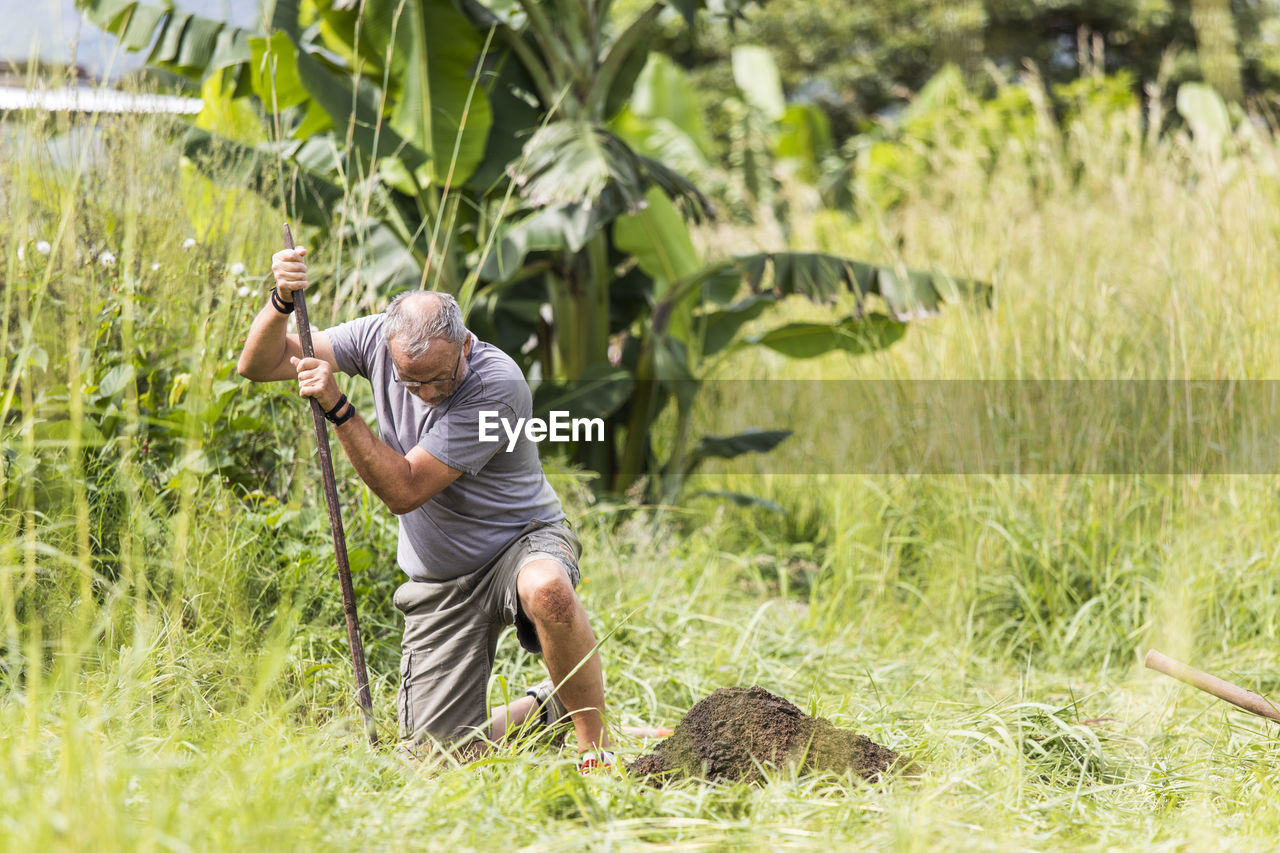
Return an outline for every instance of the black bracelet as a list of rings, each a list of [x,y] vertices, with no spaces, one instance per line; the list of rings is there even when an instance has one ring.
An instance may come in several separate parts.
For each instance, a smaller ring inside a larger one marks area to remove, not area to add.
[[[348,403],[347,410],[340,416],[330,419],[335,427],[343,424],[355,416],[357,411],[353,404]]]
[[[335,406],[328,410],[322,410],[325,418],[331,422],[334,422],[336,416],[348,402],[348,398],[343,393]]]
[[[273,306],[279,313],[286,314],[290,314],[294,312],[296,305],[293,301],[286,302],[279,297],[278,288],[273,288],[270,295],[270,301]]]

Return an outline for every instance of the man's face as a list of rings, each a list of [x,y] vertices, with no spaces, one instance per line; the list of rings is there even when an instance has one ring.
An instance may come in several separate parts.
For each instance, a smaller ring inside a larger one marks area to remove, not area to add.
[[[437,406],[457,391],[467,372],[466,354],[470,347],[469,333],[461,344],[452,344],[445,341],[433,341],[426,354],[417,359],[408,359],[395,340],[388,342],[393,366],[393,375],[397,383],[429,405]]]

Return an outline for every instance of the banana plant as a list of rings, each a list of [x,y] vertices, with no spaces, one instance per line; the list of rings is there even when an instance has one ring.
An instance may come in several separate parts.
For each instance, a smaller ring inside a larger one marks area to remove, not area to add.
[[[577,416],[605,417],[612,439],[612,490],[625,491],[646,475],[649,500],[673,501],[687,478],[705,459],[772,450],[787,434],[755,429],[735,436],[705,436],[692,443],[689,432],[697,392],[719,359],[749,347],[762,347],[799,360],[837,351],[859,354],[883,349],[903,337],[911,319],[938,312],[945,300],[990,299],[989,286],[938,272],[909,271],[820,253],[782,252],[745,255],[707,264],[698,257],[686,221],[675,204],[657,186],[647,193],[645,207],[615,217],[608,229],[611,253],[634,265],[615,285],[622,283],[646,298],[618,312],[611,333],[615,355],[567,381],[542,383],[534,397],[539,412],[568,408]],[[834,308],[854,297],[850,311],[828,322],[751,323],[768,319],[769,310],[787,297],[800,297]],[[547,251],[538,249],[505,260],[508,277],[496,283],[515,282],[528,309],[542,304],[528,282],[545,267]],[[521,316],[513,309],[505,328],[511,343],[522,336],[554,334],[555,328],[530,312]],[[676,408],[674,440],[665,458],[657,459],[651,439],[653,422],[673,403]],[[481,273],[498,275],[500,268],[491,255]]]
[[[789,217],[778,189],[785,175],[811,185],[826,183],[838,161],[827,115],[811,103],[787,103],[776,63],[767,47],[745,44],[731,48],[730,55],[735,90],[717,99],[718,107],[730,121],[724,168],[718,168],[709,160],[712,151],[695,87],[685,71],[664,55],[653,52],[638,80],[630,103],[611,123],[620,135],[639,151],[676,165],[685,171],[710,176],[717,195],[726,199],[734,212],[756,221],[771,217],[785,234]]]
[[[166,6],[126,0],[76,0],[89,19],[117,37],[125,49],[148,50],[147,64],[177,73],[200,85],[209,112],[216,113],[230,101],[254,104],[272,141],[253,145],[215,135],[199,117],[187,140],[188,154],[198,158],[217,149],[231,149],[241,177],[279,197],[291,216],[345,239],[355,271],[366,289],[383,291],[422,283],[429,263],[432,282],[456,291],[464,278],[466,245],[432,229],[435,222],[462,219],[454,233],[476,228],[469,184],[484,160],[494,119],[484,90],[471,71],[485,40],[450,0],[302,0],[265,0],[257,29],[247,29]]]
[[[710,204],[693,181],[625,139],[625,109],[650,58],[646,47],[664,3],[655,2],[614,36],[604,25],[609,2],[516,0],[524,15],[509,23],[475,1],[463,4],[480,27],[496,34],[492,99],[534,93],[541,122],[510,165],[515,201],[480,265],[473,324],[523,359],[528,374],[541,380],[534,399],[538,409],[573,408],[575,415],[605,418],[608,441],[582,448],[578,460],[601,474],[608,490],[623,492],[647,475],[650,499],[672,499],[689,473],[705,458],[771,450],[786,435],[765,431],[692,441],[688,435],[694,397],[715,355],[742,346],[765,346],[798,358],[838,349],[866,351],[887,346],[903,334],[908,317],[936,310],[947,294],[982,291],[975,283],[823,255],[791,253],[748,256],[708,266],[695,252],[688,222],[711,214]],[[747,337],[741,329],[788,295],[834,304],[842,294],[855,294],[856,312],[829,323],[791,324]],[[745,66],[738,75],[746,101],[772,98],[769,119],[778,123],[787,112],[780,88],[758,86]],[[674,400],[678,433],[669,454],[658,460],[651,440],[652,424]],[[878,300],[884,311],[867,310]],[[743,54],[749,65],[759,55]]]
[[[266,0],[259,30],[238,29],[210,19],[129,0],[77,0],[89,16],[132,49],[149,49],[148,61],[199,82],[210,104],[251,103],[270,130],[268,143],[219,139],[208,121],[191,132],[186,151],[196,159],[216,145],[236,150],[240,178],[279,196],[291,215],[345,239],[361,278],[382,298],[402,286],[434,286],[457,294],[475,331],[513,354],[535,386],[535,406],[606,419],[607,439],[572,449],[578,462],[599,473],[603,488],[621,493],[647,475],[649,496],[669,500],[703,458],[771,449],[785,435],[761,432],[693,440],[687,434],[698,385],[715,356],[741,346],[763,346],[800,358],[839,348],[858,352],[890,345],[917,311],[932,311],[957,287],[950,278],[825,256],[775,252],[705,265],[694,250],[688,223],[713,214],[708,198],[692,178],[625,141],[612,123],[633,95],[662,13],[673,9],[691,28],[708,7],[737,16],[751,0],[652,0],[623,26],[611,16],[611,0]],[[789,324],[747,336],[743,326],[789,295],[830,303],[847,292],[857,296],[857,311],[827,324]],[[679,431],[671,454],[657,459],[650,438],[652,424],[674,400]],[[879,299],[884,310],[863,310]]]

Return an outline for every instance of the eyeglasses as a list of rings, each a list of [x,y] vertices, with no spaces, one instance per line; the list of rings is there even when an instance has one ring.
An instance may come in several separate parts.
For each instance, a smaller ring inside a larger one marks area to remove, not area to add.
[[[459,352],[452,375],[448,377],[422,381],[402,379],[398,376],[393,359],[390,363],[393,381],[404,388],[412,390],[424,386],[443,387],[457,380],[460,367],[461,356],[465,347],[465,341],[459,348]]]

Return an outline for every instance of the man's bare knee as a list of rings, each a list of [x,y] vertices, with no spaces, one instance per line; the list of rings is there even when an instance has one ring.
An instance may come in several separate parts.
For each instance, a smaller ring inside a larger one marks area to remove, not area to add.
[[[532,563],[520,573],[518,580],[518,590],[522,605],[527,615],[536,622],[555,623],[569,623],[574,621],[581,606],[564,569],[555,563]]]

